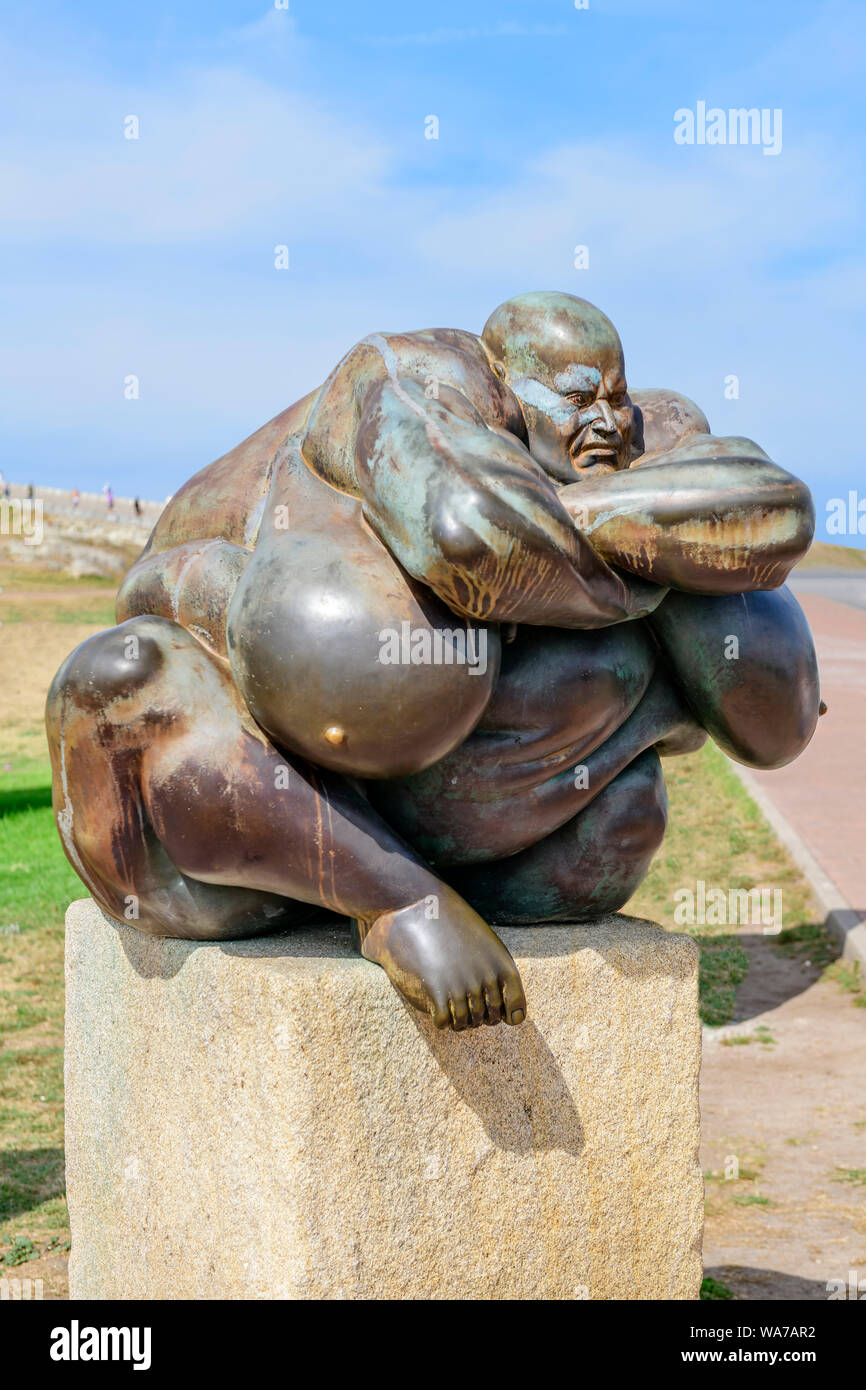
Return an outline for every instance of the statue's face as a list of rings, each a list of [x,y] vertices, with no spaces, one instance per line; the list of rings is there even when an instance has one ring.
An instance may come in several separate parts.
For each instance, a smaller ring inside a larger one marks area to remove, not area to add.
[[[533,457],[553,479],[563,483],[574,482],[581,475],[612,472],[630,466],[637,419],[627,392],[622,345],[613,323],[590,302],[561,292],[541,291],[520,295],[500,305],[488,319],[481,336],[493,368],[520,401]]]
[[[621,354],[612,344],[610,351],[591,354],[591,359],[554,363],[534,376],[517,377],[506,382],[520,401],[527,426],[531,454],[552,477],[562,482],[574,482],[576,474],[609,473],[629,466],[635,429],[635,413],[628,394]]]

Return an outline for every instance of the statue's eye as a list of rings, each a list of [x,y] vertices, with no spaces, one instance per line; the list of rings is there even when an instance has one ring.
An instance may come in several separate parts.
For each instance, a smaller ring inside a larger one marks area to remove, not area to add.
[[[590,391],[579,391],[568,394],[567,398],[569,402],[581,408],[585,408],[593,403],[595,399],[594,393]]]

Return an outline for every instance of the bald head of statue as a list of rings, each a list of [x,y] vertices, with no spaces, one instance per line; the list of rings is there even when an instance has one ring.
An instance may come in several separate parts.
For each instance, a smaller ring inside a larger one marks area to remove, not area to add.
[[[531,454],[550,476],[561,483],[573,482],[586,473],[607,473],[629,467],[635,435],[635,413],[627,391],[622,346],[614,325],[599,309],[583,299],[560,292],[534,292],[517,296],[500,305],[491,315],[482,331],[482,340],[495,372],[519,399],[527,426]]]

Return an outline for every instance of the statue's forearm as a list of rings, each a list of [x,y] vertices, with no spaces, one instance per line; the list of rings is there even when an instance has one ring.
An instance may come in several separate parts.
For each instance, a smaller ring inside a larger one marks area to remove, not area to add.
[[[663,460],[567,486],[558,495],[577,526],[605,560],[643,578],[686,591],[720,594],[777,588],[808,549],[814,533],[814,506],[807,486],[766,458],[720,454],[689,461],[683,448],[675,461]]]
[[[574,529],[552,484],[518,441],[488,427],[455,402],[428,401],[414,382],[404,380],[396,384],[387,381],[370,396],[358,435],[355,459],[366,519],[406,570],[433,589],[455,611],[479,620],[587,628],[602,626],[651,611],[662,596],[656,587],[615,574],[587,539]]]

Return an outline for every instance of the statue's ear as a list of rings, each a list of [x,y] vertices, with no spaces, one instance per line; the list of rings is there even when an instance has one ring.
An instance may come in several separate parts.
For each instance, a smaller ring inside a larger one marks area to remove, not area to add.
[[[494,372],[500,380],[504,381],[506,376],[506,370],[504,364],[498,360],[493,360],[492,365]]]
[[[634,420],[634,428],[631,449],[631,461],[633,461],[645,452],[645,441],[643,413],[639,406],[633,404]]]

